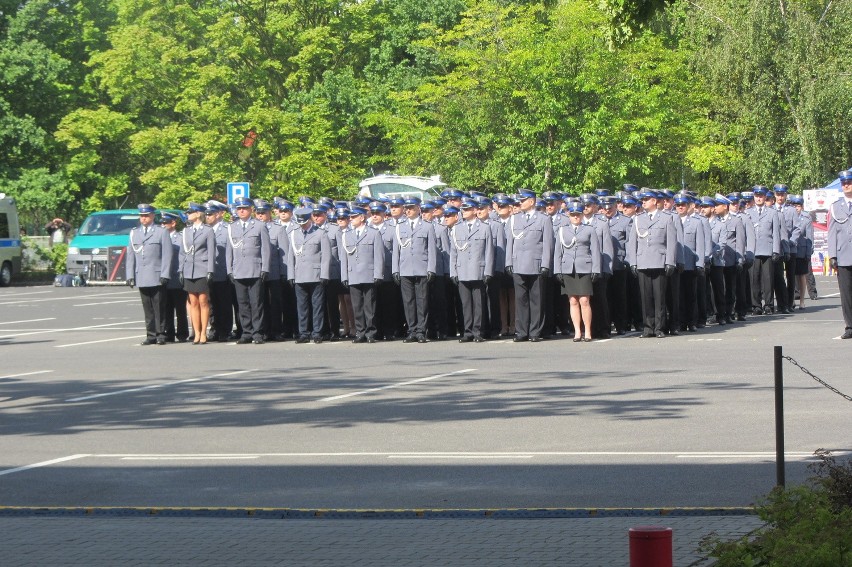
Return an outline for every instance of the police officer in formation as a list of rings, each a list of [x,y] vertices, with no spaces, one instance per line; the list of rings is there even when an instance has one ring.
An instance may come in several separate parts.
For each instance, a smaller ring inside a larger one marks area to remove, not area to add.
[[[145,320],[146,337],[142,345],[158,344],[163,346],[166,342],[165,327],[166,311],[165,286],[169,283],[173,251],[171,241],[167,230],[155,224],[155,208],[149,204],[138,204],[140,226],[132,229],[129,236],[129,242],[126,252],[126,280],[131,287],[135,286],[139,288]]]
[[[172,258],[169,273],[169,280],[165,287],[166,314],[165,323],[166,342],[186,342],[189,336],[189,328],[187,320],[187,294],[183,287],[183,282],[180,276],[180,247],[181,231],[177,229],[178,223],[183,221],[181,215],[164,211],[161,215],[161,226],[167,230],[172,247]]]
[[[550,191],[541,200],[528,188],[492,196],[452,189],[425,203],[416,197],[360,198],[349,202],[300,197],[297,209],[287,200],[235,200],[231,224],[224,221],[226,206],[215,201],[187,206],[187,228],[171,235],[153,223],[154,208],[140,204],[140,227],[133,230],[128,251],[128,282],[139,285],[149,334],[144,344],[167,341],[164,289],[172,279],[189,294],[194,343],[227,340],[232,329],[231,291],[238,304],[237,338],[241,344],[289,339],[287,328],[298,343],[336,340],[340,335],[339,299],[352,298],[343,314],[353,318],[355,344],[403,338],[406,343],[458,337],[461,343],[512,335],[514,342],[536,342],[553,337],[557,329],[581,342],[637,330],[644,339],[697,331],[712,319],[721,326],[744,320],[747,314],[787,313],[792,307],[791,289],[804,290],[813,244],[813,227],[801,198],[776,184],[776,198],[761,184],[746,192],[699,198],[693,193],[626,186],[614,194],[604,188],[578,197]],[[840,280],[847,328],[843,338],[852,338],[852,224],[845,221],[852,213],[852,173],[840,173],[846,198],[832,205],[829,235],[831,262]],[[209,293],[212,315],[207,334],[203,300]],[[292,296],[293,313],[284,307]]]

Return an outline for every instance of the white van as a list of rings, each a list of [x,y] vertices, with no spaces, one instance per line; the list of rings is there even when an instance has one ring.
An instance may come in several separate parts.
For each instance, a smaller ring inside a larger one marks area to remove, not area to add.
[[[373,199],[416,196],[424,201],[439,197],[440,191],[448,185],[442,182],[438,176],[430,177],[404,176],[389,174],[383,174],[362,180],[359,184],[359,196],[365,196]]]
[[[12,278],[21,272],[22,246],[17,209],[13,198],[7,197],[4,193],[0,193],[0,288],[10,285]]]

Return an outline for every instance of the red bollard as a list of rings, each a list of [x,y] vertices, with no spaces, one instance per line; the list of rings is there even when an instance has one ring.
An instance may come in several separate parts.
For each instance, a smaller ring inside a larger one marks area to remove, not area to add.
[[[629,529],[630,567],[673,567],[672,537],[673,532],[671,528],[656,526],[639,526]]]

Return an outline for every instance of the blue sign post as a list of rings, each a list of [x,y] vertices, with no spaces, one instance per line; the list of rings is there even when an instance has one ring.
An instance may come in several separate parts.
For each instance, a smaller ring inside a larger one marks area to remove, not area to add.
[[[250,198],[250,183],[246,182],[229,182],[227,185],[227,200],[229,205],[232,205],[236,199],[241,197]]]

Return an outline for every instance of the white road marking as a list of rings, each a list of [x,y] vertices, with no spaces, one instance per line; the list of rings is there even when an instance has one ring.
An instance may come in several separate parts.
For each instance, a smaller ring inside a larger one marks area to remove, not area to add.
[[[0,376],[0,379],[13,378],[34,375],[55,372],[52,370],[39,370],[41,371],[36,371],[24,373],[10,375]]]
[[[117,341],[124,340],[137,339],[146,337],[148,335],[136,335],[132,336],[128,336],[106,339],[83,342],[77,343],[58,345],[54,345],[54,348],[62,348],[78,346],[100,343]]]
[[[206,380],[221,377],[243,374],[257,371],[257,369],[244,370],[218,374],[203,377],[167,382],[159,384],[116,391],[74,398],[65,400],[67,402],[76,402],[128,393],[143,391],[182,384]]]
[[[98,325],[69,328],[65,328],[44,330],[0,336],[0,339],[4,339],[47,333],[68,332],[95,329],[119,325],[144,323],[144,321],[122,321],[124,322],[111,323]]]
[[[163,457],[161,456],[151,457],[147,456],[133,457],[122,457],[122,460],[241,460],[239,459],[245,460],[256,459],[260,457],[253,455],[251,456],[167,456]]]
[[[389,455],[387,459],[478,459],[530,459],[534,458],[534,455]]]
[[[600,343],[604,343],[609,342],[613,340],[612,338],[609,338],[605,339],[600,339],[593,342]]]
[[[795,319],[779,320],[773,320],[768,323],[788,323],[792,322],[801,323],[831,323],[842,322],[845,320],[839,319],[807,319],[793,318]]]
[[[4,302],[0,302],[0,305],[5,305],[28,304],[38,302],[66,300],[80,300],[82,296],[70,296],[68,297],[40,298],[34,299],[23,299]],[[87,295],[94,297],[100,297],[112,295],[118,295],[130,293],[130,292],[124,292],[102,293],[83,294],[83,298]]]
[[[6,475],[31,469],[43,467],[62,462],[65,462],[91,456],[87,454],[78,454],[33,464],[15,468],[0,471],[0,475]]]
[[[14,297],[26,295],[40,294],[51,293],[51,291],[34,291],[32,292],[6,293],[2,294],[2,298]]]
[[[103,305],[136,302],[140,300],[137,298],[133,298],[135,299],[120,300],[100,302],[76,304],[71,307],[79,307],[88,306]]]
[[[472,372],[477,369],[465,369],[448,373],[440,374],[417,379],[370,389],[350,393],[321,399],[320,402],[327,402],[365,394],[371,393],[388,389],[395,388],[445,377]]]
[[[0,323],[0,325],[8,325],[21,323],[38,322],[43,321],[54,320],[57,318],[53,317],[49,317],[47,318],[43,318],[28,320],[24,320],[5,322]]]
[[[839,291],[838,293],[834,293],[830,294],[822,295],[819,297],[824,298],[835,297],[840,295]]]

